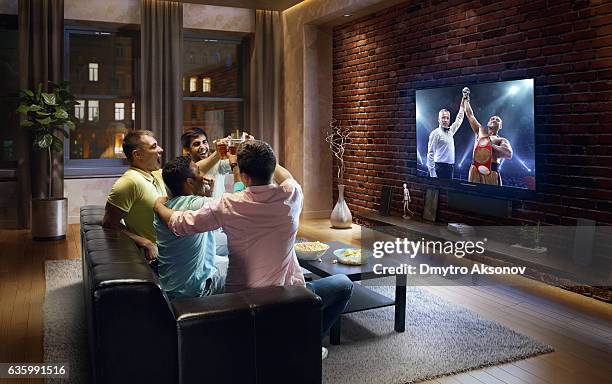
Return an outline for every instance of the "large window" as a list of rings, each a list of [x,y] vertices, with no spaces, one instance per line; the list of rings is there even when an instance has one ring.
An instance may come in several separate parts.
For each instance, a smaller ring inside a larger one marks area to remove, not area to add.
[[[121,145],[122,140],[127,131],[135,128],[137,83],[135,66],[139,55],[138,36],[137,32],[103,28],[67,27],[65,35],[65,77],[70,81],[72,93],[77,97],[79,104],[74,110],[79,122],[67,141],[66,162],[66,175],[85,175],[97,173],[117,173],[125,163]]]
[[[19,128],[19,117],[16,112],[19,102],[19,89],[18,80],[19,78],[17,17],[10,15],[0,15],[0,116],[2,116],[2,125],[0,125],[0,168],[16,168],[16,147],[15,142]]]
[[[242,91],[242,50],[241,41],[209,39],[196,36],[189,36],[184,43],[183,73],[184,117],[184,129],[195,127],[200,127],[206,130],[211,141],[227,135],[236,130],[244,130],[244,107]]]

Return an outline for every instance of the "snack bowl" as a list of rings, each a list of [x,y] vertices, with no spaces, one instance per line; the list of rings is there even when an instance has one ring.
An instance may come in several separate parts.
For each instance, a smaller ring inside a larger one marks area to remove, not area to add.
[[[339,263],[349,265],[361,265],[366,264],[370,256],[370,253],[359,248],[341,248],[343,249],[338,249],[333,252],[337,259]]]
[[[304,260],[316,260],[323,256],[330,247],[329,245],[317,241],[315,242],[306,242],[296,243],[294,246],[295,251],[298,258]]]

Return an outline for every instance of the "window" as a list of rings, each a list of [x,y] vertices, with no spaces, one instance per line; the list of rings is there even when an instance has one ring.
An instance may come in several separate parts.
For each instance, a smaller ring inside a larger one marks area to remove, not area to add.
[[[19,74],[17,15],[0,15],[0,115],[2,118],[2,123],[0,126],[0,168],[11,169],[16,168],[17,164],[16,141],[17,133],[21,129],[19,126],[19,116],[16,111],[19,104],[19,83],[18,85]]]
[[[189,35],[184,42],[184,63],[183,78],[190,80],[188,91],[184,90],[183,96],[184,112],[184,130],[193,127],[200,127],[206,130],[211,141],[228,135],[237,129],[244,130],[244,101],[242,95],[242,42],[238,40],[225,40],[209,39],[203,36]],[[202,88],[197,88],[200,83]]]
[[[95,121],[95,122],[99,121],[99,101],[97,100],[89,100],[88,102],[87,100],[88,110],[88,121]]]
[[[125,103],[115,103],[115,119],[116,121],[120,121],[125,119]]]
[[[70,82],[72,93],[76,96],[79,103],[75,108],[75,113],[80,121],[66,143],[65,158],[65,172],[67,176],[88,176],[98,174],[118,174],[123,172],[127,164],[121,148],[122,139],[130,129],[134,129],[136,113],[137,78],[135,68],[140,50],[138,44],[139,38],[137,32],[123,29],[110,28],[105,25],[99,27],[66,26],[64,40],[65,38],[64,78]],[[87,71],[86,76],[79,77],[79,69]],[[127,111],[129,105],[131,110]]]
[[[211,78],[207,77],[206,77],[202,79],[202,89],[203,93],[210,93],[211,91],[211,84],[212,86]]]
[[[89,63],[89,81],[93,82],[97,82],[98,80],[98,63]]]
[[[80,122],[84,121],[85,115],[85,100],[77,100],[75,101],[79,104],[75,105],[75,117],[79,119]]]

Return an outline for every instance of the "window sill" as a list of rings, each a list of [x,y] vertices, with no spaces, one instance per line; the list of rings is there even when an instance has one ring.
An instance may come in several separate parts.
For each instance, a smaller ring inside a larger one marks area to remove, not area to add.
[[[112,178],[121,176],[128,168],[128,166],[117,166],[115,167],[95,167],[97,168],[90,167],[68,168],[64,168],[64,179],[80,179],[103,178]]]

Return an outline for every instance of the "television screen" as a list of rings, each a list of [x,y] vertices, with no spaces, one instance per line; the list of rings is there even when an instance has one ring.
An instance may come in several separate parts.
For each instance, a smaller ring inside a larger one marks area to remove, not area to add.
[[[417,169],[417,175],[426,177],[455,180],[477,184],[482,184],[535,190],[534,86],[533,79],[526,79],[480,84],[465,84],[440,88],[416,90]]]

